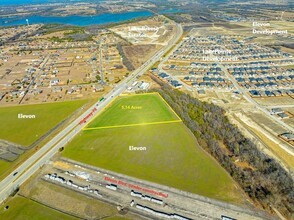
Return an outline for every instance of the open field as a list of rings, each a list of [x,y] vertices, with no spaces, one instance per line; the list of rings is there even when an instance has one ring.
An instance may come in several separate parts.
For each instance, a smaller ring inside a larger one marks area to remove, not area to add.
[[[115,100],[111,106],[104,111],[98,117],[91,121],[86,129],[95,128],[101,128],[115,126],[125,126],[137,124],[159,123],[166,122],[170,122],[179,121],[179,119],[172,111],[162,99],[158,94],[137,94],[139,95],[127,96],[122,96]]]
[[[78,218],[75,218],[49,208],[31,200],[18,196],[17,196],[4,205],[0,206],[0,213],[1,219],[6,219],[23,220],[27,219],[34,220],[34,219],[38,220],[40,219],[45,220],[58,219],[63,220],[76,219]],[[10,206],[8,210],[4,210],[5,205],[6,206]]]
[[[288,153],[282,149],[281,148],[279,145],[272,141],[268,138],[263,133],[258,131],[258,130],[251,127],[251,129],[258,137],[262,139],[262,140],[277,156],[281,158],[282,162],[283,161],[289,166],[293,169],[294,169],[294,163],[293,156],[292,156]]]
[[[62,154],[65,157],[116,172],[165,185],[202,195],[221,200],[237,203],[243,203],[242,194],[227,172],[219,166],[219,164],[201,149],[191,133],[179,120],[172,123],[122,127],[115,127],[104,129],[84,130],[67,146]],[[143,104],[145,99],[150,97],[154,100],[154,95],[132,96],[119,99],[96,119],[93,122],[102,121],[105,126],[107,121],[101,120],[117,114],[115,106],[122,101],[127,102],[130,100],[137,99]],[[120,122],[126,123],[128,118],[131,121],[140,116],[150,120],[152,115],[142,111],[142,115],[138,114],[129,115],[127,114],[121,115]],[[164,105],[160,104],[162,110],[158,113],[164,118],[168,115],[174,117]],[[134,151],[129,149],[130,146],[146,148],[140,151]],[[109,123],[116,122],[112,118]]]
[[[143,179],[210,197],[230,201],[237,201],[238,197],[237,190],[229,176],[217,163],[201,150],[195,141],[185,128],[182,123],[178,122],[179,123],[139,126],[124,128],[113,128],[88,131],[84,131],[66,147],[63,156],[99,167]],[[128,146],[139,146],[146,147],[147,151],[130,151]]]
[[[124,47],[124,51],[126,55],[131,62],[135,68],[137,68],[142,65],[145,61],[152,57],[160,48],[160,46],[154,45],[155,44],[151,45],[145,44],[147,45],[136,45],[126,46]]]
[[[110,30],[119,35],[126,40],[134,45],[157,45],[161,46],[165,44],[170,39],[176,29],[171,25],[166,23],[165,19],[163,19],[159,16],[151,18],[140,21],[118,25],[112,28]]]
[[[78,192],[41,180],[38,176],[31,181],[27,182],[24,187],[21,188],[20,192],[25,196],[53,208],[58,210],[62,212],[69,213],[70,215],[78,217],[82,219],[122,219],[142,219],[140,218],[135,218],[131,213],[127,213],[125,216],[121,216],[118,211],[115,205],[108,204],[91,197],[85,195]]]
[[[0,127],[0,139],[4,139],[19,144],[26,146],[31,144],[38,139],[52,128],[71,114],[77,109],[86,103],[87,103],[87,100],[82,100],[78,101],[75,101],[58,103],[46,104],[29,105],[21,106],[0,108],[0,118],[1,122]],[[35,118],[25,118],[19,119],[17,114],[30,115],[35,115]]]
[[[273,106],[273,105],[277,106],[281,105],[279,106],[288,105],[293,105],[294,103],[294,99],[288,96],[289,97],[282,97],[266,98],[255,98],[254,100],[259,104],[265,106]]]
[[[10,167],[11,163],[3,160],[0,160],[0,174],[2,174],[4,172]]]

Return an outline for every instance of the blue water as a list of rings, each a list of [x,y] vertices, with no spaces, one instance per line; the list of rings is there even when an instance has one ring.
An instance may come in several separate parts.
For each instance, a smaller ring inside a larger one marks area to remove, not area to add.
[[[56,3],[68,3],[85,2],[90,2],[96,3],[102,1],[108,1],[106,0],[0,0],[0,5],[6,5],[4,6],[15,5],[33,4],[39,4]]]
[[[166,10],[162,10],[158,12],[161,14],[176,13],[182,12],[184,11],[180,9],[168,9]]]
[[[0,5],[12,5],[29,4],[37,4],[54,3],[60,3],[79,2],[84,1],[82,2],[87,2],[102,1],[100,0],[0,0]]]
[[[0,0],[0,5],[4,5],[19,4],[32,4],[47,3],[51,1],[49,0]]]
[[[132,12],[112,14],[106,14],[91,16],[77,16],[55,17],[51,17],[53,16],[48,17],[40,16],[18,17],[4,18],[0,18],[0,26],[5,26],[22,25],[26,24],[26,19],[30,20],[29,21],[29,24],[35,24],[42,23],[46,24],[51,23],[66,24],[80,26],[85,26],[97,24],[104,24],[123,21],[129,20],[134,18],[150,16],[154,15],[151,12],[147,11],[138,11],[136,12]]]

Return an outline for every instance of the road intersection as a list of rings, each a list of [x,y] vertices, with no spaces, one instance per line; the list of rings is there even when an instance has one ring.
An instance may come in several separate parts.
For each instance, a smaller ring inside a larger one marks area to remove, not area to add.
[[[102,111],[106,105],[107,105],[114,99],[121,94],[135,81],[147,71],[158,61],[159,61],[164,54],[171,49],[174,44],[176,44],[182,35],[183,31],[181,25],[175,23],[170,21],[175,24],[176,29],[176,33],[166,46],[165,46],[141,66],[137,69],[128,77],[115,87],[105,96],[103,101],[98,101],[70,124],[53,138],[46,144],[34,154],[13,171],[13,172],[0,182],[0,203],[10,196],[16,189],[33,175],[36,171],[50,160],[50,159],[60,148],[65,146],[70,140],[74,138],[76,134],[80,132],[87,123],[81,125],[79,122],[92,112],[93,108],[97,109],[92,117],[88,118],[86,122],[90,120]]]

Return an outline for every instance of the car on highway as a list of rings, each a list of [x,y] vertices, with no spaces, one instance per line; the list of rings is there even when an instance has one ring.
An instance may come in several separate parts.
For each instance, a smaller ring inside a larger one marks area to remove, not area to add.
[[[15,176],[19,173],[17,172],[16,172],[12,175]]]

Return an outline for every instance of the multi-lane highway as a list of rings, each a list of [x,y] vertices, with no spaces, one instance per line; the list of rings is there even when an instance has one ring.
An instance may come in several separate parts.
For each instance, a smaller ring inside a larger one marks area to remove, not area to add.
[[[151,68],[153,64],[157,62],[166,52],[170,50],[175,43],[179,40],[183,32],[181,25],[175,23],[176,33],[166,46],[165,46],[159,51],[140,67],[134,71],[131,75],[124,80],[106,95],[103,97],[106,98],[102,101],[98,101],[91,107],[64,129],[53,138],[39,150],[33,155],[25,161],[18,167],[8,176],[0,182],[0,203],[4,201],[12,192],[22,184],[31,176],[43,165],[48,162],[53,155],[57,152],[59,148],[64,147],[86,124],[80,124],[81,119],[82,120],[92,112],[93,108],[97,109],[91,117],[87,118],[86,123],[90,120],[102,111],[104,107],[108,104],[115,98],[121,94],[125,89],[135,81],[142,75]]]

